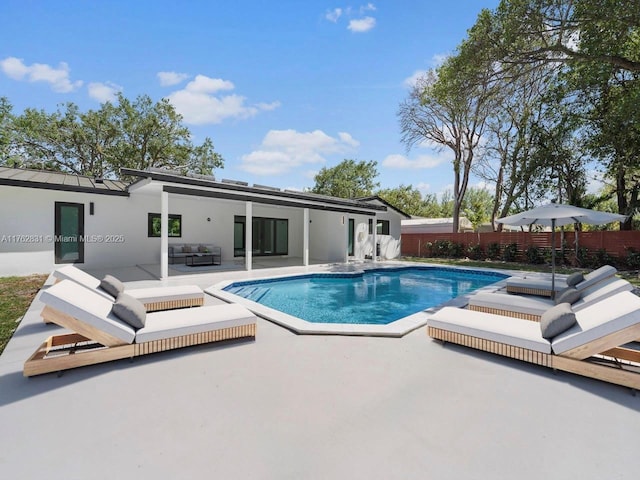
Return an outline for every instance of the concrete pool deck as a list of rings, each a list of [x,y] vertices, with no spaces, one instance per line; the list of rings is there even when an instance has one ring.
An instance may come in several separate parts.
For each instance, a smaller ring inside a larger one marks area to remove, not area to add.
[[[53,374],[27,379],[22,376],[22,363],[44,339],[60,328],[42,323],[38,315],[42,305],[36,299],[0,359],[0,470],[5,478],[25,479],[128,478],[338,479],[349,478],[384,479],[432,478],[443,479],[636,478],[639,468],[640,396],[632,396],[629,389],[512,360],[430,340],[422,327],[400,338],[300,335],[260,318],[256,340],[206,345],[72,370],[59,377]],[[168,284],[197,283],[206,288],[222,278],[171,278]],[[132,286],[153,286],[161,283],[141,277]],[[247,278],[246,272],[233,272],[240,278]]]

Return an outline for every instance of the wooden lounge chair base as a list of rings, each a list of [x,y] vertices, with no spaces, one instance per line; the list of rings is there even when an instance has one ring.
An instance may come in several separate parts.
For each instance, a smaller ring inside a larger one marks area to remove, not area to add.
[[[147,312],[159,311],[183,308],[194,307],[198,307],[204,305],[204,298],[185,298],[187,299],[174,300],[160,301],[148,303],[144,303]]]
[[[144,355],[202,344],[248,337],[256,337],[256,324],[226,328],[137,344],[125,344],[106,346],[77,333],[52,336],[47,339],[25,363],[23,373],[27,377],[116,360],[136,357]]]
[[[519,294],[540,296],[547,297],[553,297],[553,290],[549,289],[517,286],[511,285],[507,285],[506,290],[508,293]]]
[[[492,314],[512,317],[536,322],[540,322],[541,316],[542,315],[536,314],[519,312],[503,309],[482,306],[469,304],[468,307],[469,310]]]
[[[597,353],[593,352],[594,344],[588,349],[579,348],[566,352],[562,355],[548,354],[455,332],[428,326],[426,331],[430,337],[443,342],[448,342],[554,369],[568,372],[628,387],[640,391],[640,351],[618,347]],[[624,330],[624,334],[619,337],[640,337],[640,329],[636,326]]]

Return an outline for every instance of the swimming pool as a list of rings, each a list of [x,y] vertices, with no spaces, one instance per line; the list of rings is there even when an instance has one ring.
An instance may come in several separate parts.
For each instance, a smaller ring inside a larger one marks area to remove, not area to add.
[[[356,273],[322,273],[280,278],[235,282],[222,290],[311,323],[385,325],[415,313],[446,302],[454,298],[504,279],[507,275],[495,272],[435,267],[402,267],[394,268],[373,269]]]

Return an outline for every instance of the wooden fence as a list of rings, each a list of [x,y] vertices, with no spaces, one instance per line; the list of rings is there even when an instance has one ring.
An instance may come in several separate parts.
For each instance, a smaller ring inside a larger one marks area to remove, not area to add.
[[[479,233],[472,232],[468,233],[418,233],[402,234],[402,241],[401,254],[407,256],[430,256],[430,245],[437,241],[448,241],[462,244],[466,248],[470,246],[478,245],[486,252],[489,245],[495,243],[502,245],[517,244],[518,253],[522,254],[530,246],[551,249],[551,232],[532,233],[526,232],[495,232]],[[612,256],[625,259],[630,249],[640,252],[640,231],[603,231],[577,232],[569,231],[563,233],[565,248],[569,251],[575,251],[576,238],[580,248],[587,248],[591,253],[602,249]],[[561,233],[556,231],[555,240],[555,248],[561,248]]]

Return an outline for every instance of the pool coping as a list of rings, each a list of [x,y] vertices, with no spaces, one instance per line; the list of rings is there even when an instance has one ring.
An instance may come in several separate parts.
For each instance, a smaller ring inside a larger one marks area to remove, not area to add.
[[[237,303],[244,306],[257,315],[299,334],[318,335],[375,336],[399,338],[417,329],[426,325],[428,318],[440,309],[446,306],[451,306],[461,308],[466,306],[471,295],[481,292],[494,292],[506,286],[507,277],[489,285],[452,299],[444,303],[426,309],[402,318],[385,325],[369,324],[351,324],[313,323],[260,304],[223,290],[226,287],[234,283],[241,283],[242,280],[231,280],[223,281],[205,289],[205,293],[229,303]],[[468,270],[496,273],[511,276],[512,272],[478,267],[445,266],[434,264],[399,263],[393,265],[383,266],[378,265],[364,266],[360,269],[339,274],[362,275],[365,271],[386,269],[395,270],[410,267],[441,268],[456,270]],[[319,271],[296,275],[286,274],[264,277],[259,280],[267,280],[305,276],[312,274],[326,274],[327,272]]]

